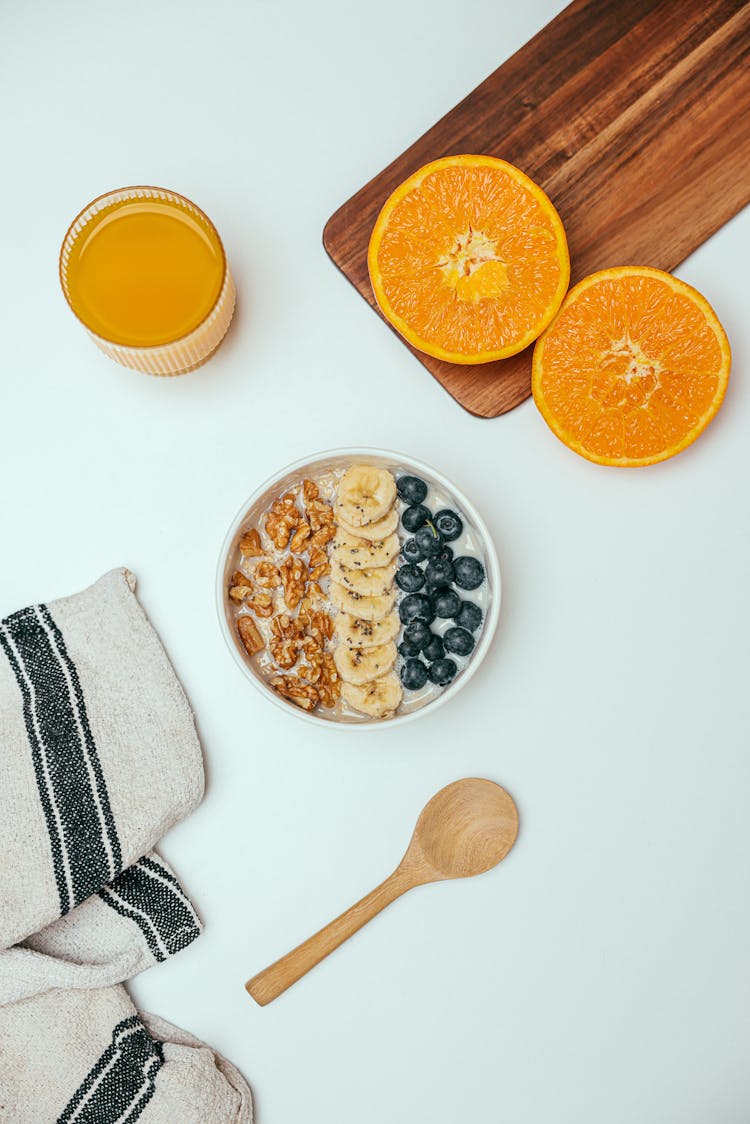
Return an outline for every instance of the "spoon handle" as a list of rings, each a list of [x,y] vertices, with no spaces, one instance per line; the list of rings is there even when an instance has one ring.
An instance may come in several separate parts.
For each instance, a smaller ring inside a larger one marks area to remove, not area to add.
[[[393,874],[371,892],[314,935],[248,981],[245,986],[250,995],[259,1005],[264,1006],[276,998],[374,917],[384,908],[415,884],[398,868]]]

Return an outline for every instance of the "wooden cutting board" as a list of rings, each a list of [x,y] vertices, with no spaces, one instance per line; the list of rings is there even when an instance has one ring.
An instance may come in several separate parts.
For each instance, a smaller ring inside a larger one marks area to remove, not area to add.
[[[423,164],[445,154],[491,153],[518,165],[547,191],[565,223],[571,255],[572,283],[595,270],[623,264],[651,265],[670,271],[750,200],[750,3],[727,0],[576,0],[391,164],[344,204],[326,224],[323,240],[330,257],[374,308],[367,269],[367,244],[379,210],[393,189]],[[513,358],[478,366],[459,366],[413,352],[454,398],[474,415],[493,418],[515,407],[530,395],[531,348]]]

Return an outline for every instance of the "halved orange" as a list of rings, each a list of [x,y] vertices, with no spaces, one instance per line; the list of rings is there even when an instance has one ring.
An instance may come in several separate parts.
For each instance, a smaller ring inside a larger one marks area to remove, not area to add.
[[[725,331],[707,300],[690,285],[663,271],[648,267],[623,267],[604,270],[588,276],[571,289],[551,325],[535,345],[531,386],[536,404],[550,428],[570,449],[598,464],[631,467],[649,465],[674,456],[693,442],[715,416],[725,395],[731,364],[730,346]]]
[[[563,224],[545,192],[518,168],[498,158],[480,155],[460,155],[440,159],[422,167],[391,194],[378,217],[369,243],[368,266],[375,298],[384,316],[411,345],[431,356],[454,363],[477,364],[505,358],[525,348],[539,336],[559,308],[569,283],[569,259]]]

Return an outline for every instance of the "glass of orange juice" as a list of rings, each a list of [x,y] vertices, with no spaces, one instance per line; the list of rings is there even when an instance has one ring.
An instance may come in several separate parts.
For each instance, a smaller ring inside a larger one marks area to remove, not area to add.
[[[62,243],[59,266],[61,284],[69,306],[103,352],[120,364],[154,375],[177,375],[204,364],[219,345],[231,321],[235,303],[235,287],[218,232],[203,211],[185,197],[166,189],[138,186],[113,191],[95,199],[75,217]]]

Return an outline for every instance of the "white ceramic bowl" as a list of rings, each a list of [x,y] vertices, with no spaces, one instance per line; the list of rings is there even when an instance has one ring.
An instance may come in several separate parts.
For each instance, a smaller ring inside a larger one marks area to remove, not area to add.
[[[221,549],[216,580],[216,601],[222,633],[237,664],[247,679],[273,704],[309,723],[330,728],[358,729],[389,728],[402,725],[439,708],[455,697],[477,672],[492,642],[498,621],[501,596],[501,578],[498,557],[487,526],[471,501],[450,481],[433,467],[397,452],[370,448],[346,448],[327,451],[297,461],[280,470],[260,485],[239,510],[228,531]],[[419,476],[432,486],[447,494],[449,500],[474,528],[481,540],[488,587],[488,602],[478,643],[467,664],[450,685],[423,705],[382,720],[349,718],[342,716],[327,717],[325,711],[307,712],[284,699],[268,685],[267,680],[244,650],[235,629],[232,603],[228,596],[228,579],[235,566],[236,545],[241,531],[247,524],[256,524],[260,516],[279,495],[308,475],[313,475],[362,461],[387,468],[397,473],[407,473]]]

